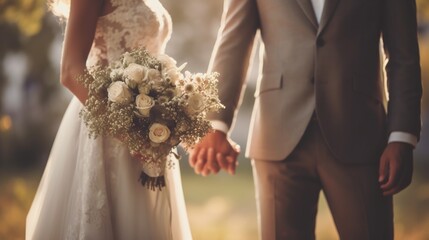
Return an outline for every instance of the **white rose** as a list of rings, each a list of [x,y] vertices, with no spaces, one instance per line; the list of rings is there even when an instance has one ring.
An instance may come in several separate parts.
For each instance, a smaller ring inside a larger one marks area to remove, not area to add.
[[[124,52],[123,65],[127,65],[135,62],[135,60],[131,55],[129,52],[126,52],[125,54]]]
[[[176,66],[177,62],[175,61],[177,60],[175,60],[169,56],[165,54],[159,54],[157,58],[165,68],[177,67]]]
[[[187,109],[190,114],[194,114],[199,113],[203,110],[205,106],[204,105],[203,96],[200,94],[192,94],[188,99],[188,104]]]
[[[152,142],[157,143],[162,143],[166,141],[170,136],[170,129],[166,126],[162,124],[157,123],[153,123],[155,124],[152,124],[149,130],[149,137]]]
[[[147,79],[151,81],[157,81],[161,80],[161,74],[158,70],[154,69],[148,69],[147,74],[147,76],[145,80]]]
[[[108,97],[109,101],[122,104],[127,104],[131,102],[132,100],[132,95],[130,90],[126,84],[124,82],[120,81],[116,81],[111,84],[110,85],[107,90],[108,92]]]
[[[136,98],[136,107],[141,115],[145,117],[147,117],[150,115],[150,111],[151,109],[154,105],[155,104],[153,100],[150,96],[143,94],[139,94]]]
[[[147,73],[147,69],[143,66],[135,63],[131,63],[128,67],[124,69],[123,74],[125,78],[126,83],[132,88],[134,88],[146,78]]]

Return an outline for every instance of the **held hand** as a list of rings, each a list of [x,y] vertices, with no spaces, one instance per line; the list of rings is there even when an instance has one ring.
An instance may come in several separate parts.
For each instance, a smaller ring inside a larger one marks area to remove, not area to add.
[[[404,189],[410,184],[412,180],[413,166],[413,148],[410,144],[398,142],[393,142],[388,144],[383,153],[380,161],[379,176],[379,182],[381,186],[382,191],[384,196],[396,194]]]
[[[197,174],[201,174],[205,177],[211,173],[216,174],[222,169],[226,171],[231,174],[234,174],[237,163],[237,157],[240,151],[240,146],[227,138],[226,134],[220,131],[215,131],[210,133],[209,133],[191,150],[189,158],[189,163],[194,169]]]

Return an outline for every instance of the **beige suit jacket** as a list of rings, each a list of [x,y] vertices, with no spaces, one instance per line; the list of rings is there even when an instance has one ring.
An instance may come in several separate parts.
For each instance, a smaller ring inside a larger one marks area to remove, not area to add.
[[[420,130],[420,104],[422,92],[416,25],[415,0],[326,0],[320,23],[318,24],[312,8],[311,0],[226,0],[222,22],[209,70],[221,73],[219,88],[220,97],[226,109],[211,115],[211,119],[224,121],[231,128],[243,96],[249,64],[255,43],[255,37],[259,30],[261,38],[261,60],[263,64],[258,81],[246,155],[254,159],[283,160],[291,153],[303,135],[313,113],[316,111],[324,138],[333,154],[341,161],[352,163],[367,163],[377,161],[387,142],[387,135],[393,131],[407,132],[419,136]],[[387,110],[383,105],[383,76],[380,64],[380,37],[382,37],[388,62],[386,68],[389,97]]]

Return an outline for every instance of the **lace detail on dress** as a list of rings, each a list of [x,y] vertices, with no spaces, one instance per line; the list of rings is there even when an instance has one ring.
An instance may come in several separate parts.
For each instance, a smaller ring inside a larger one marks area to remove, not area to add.
[[[111,231],[112,225],[110,221],[105,221],[110,219],[109,202],[110,198],[107,193],[109,182],[105,174],[109,172],[109,161],[105,161],[106,155],[103,148],[98,147],[104,145],[105,140],[101,138],[93,139],[88,139],[86,135],[87,133],[86,127],[82,122],[81,129],[83,130],[80,135],[78,158],[80,160],[77,168],[79,175],[82,184],[77,187],[76,199],[70,202],[70,208],[73,212],[68,214],[75,216],[75,220],[71,221],[72,225],[67,226],[66,239],[74,240],[76,239],[83,240],[92,239],[100,233],[107,233]],[[105,239],[108,240],[107,236]]]
[[[144,47],[151,53],[156,54],[164,51],[166,44],[170,37],[172,25],[170,16],[158,0],[111,0],[114,7],[117,7],[113,11],[107,15],[100,17],[98,21],[93,46],[90,52],[87,64],[89,66],[93,66],[96,64],[106,65],[111,63],[126,51],[130,51],[135,48]]]
[[[171,19],[168,13],[158,0],[111,0],[112,5],[116,8],[110,13],[98,19],[93,45],[90,52],[87,63],[89,67],[96,65],[109,65],[119,58],[124,52],[132,50],[136,48],[145,47],[150,53],[157,54],[163,52],[171,33]],[[81,146],[85,150],[81,160],[82,164],[82,172],[90,173],[81,176],[84,186],[80,187],[78,196],[84,197],[75,201],[81,205],[76,207],[83,217],[80,221],[76,221],[77,226],[71,226],[68,236],[72,239],[91,239],[91,231],[103,232],[110,228],[110,224],[102,220],[110,219],[108,192],[105,190],[111,187],[106,185],[107,183],[114,184],[116,176],[109,169],[110,160],[117,161],[116,156],[124,156],[123,153],[128,151],[126,147],[121,143],[112,139],[108,139],[104,138],[104,140],[99,139],[89,140],[90,144]],[[101,145],[105,144],[108,151],[104,152],[89,152],[101,149],[91,145]],[[132,161],[132,159],[122,159],[122,161]],[[92,156],[90,160],[85,156]],[[105,178],[109,178],[108,182]]]

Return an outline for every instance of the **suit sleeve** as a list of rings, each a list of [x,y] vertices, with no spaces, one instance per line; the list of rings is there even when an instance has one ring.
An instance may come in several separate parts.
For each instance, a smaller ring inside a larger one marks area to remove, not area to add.
[[[419,54],[417,35],[416,7],[415,0],[384,0],[382,20],[382,32],[387,62],[386,67],[388,91],[389,91],[388,112],[388,129],[389,133],[397,131],[413,134],[419,138],[421,127],[421,120],[420,118],[422,90]]]
[[[248,69],[253,51],[256,33],[259,27],[259,17],[256,2],[256,0],[225,0],[222,20],[217,39],[210,63],[209,68],[209,72],[216,72],[220,73],[219,86],[219,96],[221,101],[225,108],[217,113],[213,113],[209,114],[209,119],[223,121],[230,129],[233,124],[236,114],[241,103],[244,90],[246,83]]]

